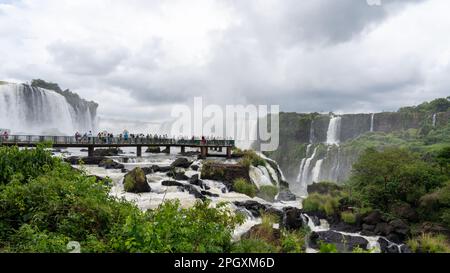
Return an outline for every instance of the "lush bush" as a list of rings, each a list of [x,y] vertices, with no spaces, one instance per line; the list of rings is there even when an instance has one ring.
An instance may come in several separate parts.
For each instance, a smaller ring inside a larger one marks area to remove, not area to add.
[[[261,239],[255,239],[251,238],[253,239],[244,239],[239,241],[234,244],[233,244],[231,252],[234,253],[276,253],[279,251],[276,246],[273,245]]]
[[[355,224],[356,222],[356,216],[355,214],[351,212],[346,211],[341,213],[341,218],[345,223],[350,224]]]
[[[255,167],[262,166],[266,166],[266,161],[255,152],[256,151],[250,150],[244,150],[246,151],[239,150],[238,155],[242,157],[241,162],[240,160],[241,165],[245,166],[245,167],[249,168],[251,165]]]
[[[326,243],[320,243],[319,248],[319,253],[336,253],[338,252],[336,246],[334,244]]]
[[[249,182],[245,179],[241,178],[239,178],[234,181],[233,188],[236,192],[240,193],[245,194],[253,198],[254,196],[255,198],[257,190],[256,186]]]
[[[305,238],[308,231],[302,230],[299,230],[295,231],[284,231],[282,232],[281,243],[281,251],[284,253],[304,253],[306,249],[306,238]]]
[[[266,185],[265,186],[261,186],[258,193],[258,197],[270,202],[273,202],[275,198],[278,193],[278,189],[276,186],[272,186]]]
[[[181,208],[178,201],[166,202],[156,209],[143,212],[133,204],[110,196],[108,187],[97,181],[95,177],[88,177],[81,171],[76,170],[56,158],[52,168],[48,167],[41,170],[41,174],[24,171],[28,169],[15,168],[21,172],[21,175],[13,174],[10,183],[0,185],[0,248],[2,252],[68,252],[66,247],[70,240],[80,242],[82,252],[229,252],[231,248],[231,237],[236,225],[243,222],[243,217],[235,214],[222,203],[213,208],[208,201],[199,201],[191,208]],[[25,159],[18,157],[23,162],[23,166],[31,166],[30,161],[34,162],[34,158],[25,152]],[[27,183],[23,183],[24,173],[29,173]],[[12,152],[4,151],[3,155]]]
[[[4,184],[8,183],[13,179],[20,182],[26,182],[29,178],[34,178],[42,174],[46,171],[54,167],[59,161],[59,159],[52,157],[51,152],[45,149],[48,145],[43,144],[34,149],[20,149],[17,147],[0,147],[0,184]]]
[[[382,151],[377,151],[373,149],[368,149],[353,166],[351,181],[350,186],[354,197],[358,198],[363,205],[385,211],[389,211],[390,205],[404,202],[416,206],[420,197],[442,185],[446,178],[441,173],[438,169],[424,161],[416,154],[404,149],[394,148],[389,148]]]
[[[307,212],[316,212],[320,211],[325,213],[328,215],[332,215],[338,212],[339,206],[339,197],[333,197],[329,195],[322,195],[317,193],[313,193],[303,200],[303,209]]]
[[[422,234],[422,235],[411,239],[407,241],[407,245],[410,247],[413,252],[428,253],[450,253],[450,247],[445,236],[441,235]]]

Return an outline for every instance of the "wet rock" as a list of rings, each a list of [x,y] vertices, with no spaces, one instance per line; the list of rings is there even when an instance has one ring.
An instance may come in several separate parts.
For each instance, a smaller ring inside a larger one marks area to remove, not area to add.
[[[107,149],[95,149],[93,153],[93,156],[104,156],[102,157],[111,156],[116,156],[120,154],[123,154],[123,152],[121,149],[117,148],[109,148]]]
[[[154,165],[150,168],[154,171],[152,172],[169,172],[173,170],[174,169],[170,166],[162,166]]]
[[[195,175],[190,178],[189,178],[188,182],[193,185],[199,186],[201,188],[205,190],[210,190],[210,187],[206,185],[203,181],[199,179],[199,175]]]
[[[270,207],[265,210],[265,213],[273,215],[277,217],[280,222],[283,218],[283,211],[272,207]]]
[[[382,222],[377,224],[374,231],[376,235],[386,236],[392,232],[393,231],[393,227],[386,223]]]
[[[104,159],[97,165],[100,167],[102,167],[106,169],[120,169],[120,170],[124,169],[124,165],[116,162],[114,160],[110,159]]]
[[[419,219],[418,214],[410,205],[405,203],[406,204],[403,204],[395,206],[394,207],[392,210],[393,214],[402,219],[404,219],[413,222],[417,222]]]
[[[219,195],[217,194],[212,193],[208,191],[203,191],[205,190],[201,191],[201,194],[205,196],[214,197],[219,197]]]
[[[167,175],[167,176],[172,177],[176,180],[185,181],[186,181],[190,178],[188,177],[182,172],[169,172]]]
[[[413,253],[412,251],[407,245],[403,244],[402,246],[401,244],[400,250],[401,248],[401,253]]]
[[[279,242],[279,241],[281,237],[281,233],[279,229],[272,229],[271,233],[269,234],[268,234],[266,229],[260,224],[252,227],[248,232],[244,233],[241,237],[241,239],[261,239],[263,236],[264,240],[269,241],[275,243]]]
[[[100,163],[101,162],[107,158],[101,156],[87,157],[83,157],[73,156],[63,159],[67,162],[72,165],[78,165],[80,161],[80,160],[86,165],[99,165]]]
[[[125,175],[124,180],[124,185],[125,191],[133,193],[140,193],[148,192],[152,191],[148,183],[144,172],[141,168],[137,167]]]
[[[393,220],[389,223],[392,227],[393,228],[393,232],[398,236],[401,241],[405,240],[410,234],[410,229],[407,223],[404,221],[400,219],[397,219]]]
[[[281,222],[281,226],[286,229],[289,230],[295,230],[300,229],[303,225],[302,210],[301,210],[297,208],[289,207],[291,208],[285,208],[283,211],[283,217]]]
[[[148,153],[151,153],[156,154],[161,153],[161,149],[158,145],[157,147],[148,147],[148,149],[144,152]]]
[[[186,158],[177,158],[173,163],[172,161],[171,167],[174,168],[178,167],[181,168],[187,168],[193,163]]]
[[[358,247],[363,249],[367,248],[369,242],[365,239],[363,237],[357,236],[344,235],[340,233],[331,230],[329,231],[312,232],[309,238],[309,243],[311,247],[315,249],[319,249],[321,242],[327,243],[335,245],[339,252],[350,252],[354,249]]]
[[[383,239],[382,237],[378,239],[378,242],[380,246],[380,249],[381,253],[400,253],[400,250],[399,246],[390,242],[384,238]]]
[[[144,171],[145,175],[148,175],[154,173],[153,169],[149,167],[143,167],[142,170]]]
[[[280,191],[276,199],[276,201],[295,201],[297,198],[291,191],[287,189],[284,189]]]
[[[199,170],[199,166],[197,165],[191,165],[191,169],[195,171],[198,171]]]
[[[371,232],[375,231],[375,227],[377,226],[373,225],[363,224],[362,227],[363,231],[371,231]]]
[[[162,184],[164,186],[176,186],[182,191],[186,191],[195,196],[195,198],[201,199],[204,200],[206,199],[205,195],[204,195],[192,185],[179,182],[175,181],[163,181]]]
[[[314,193],[318,193],[324,195],[331,194],[342,189],[342,187],[334,183],[330,183],[326,182],[327,183],[321,182],[323,183],[316,183],[307,186],[307,192],[310,194]]]
[[[352,233],[356,233],[361,231],[361,228],[355,225],[353,225],[346,223],[342,221],[336,221],[330,225],[333,230],[344,232]]]
[[[370,212],[367,216],[363,218],[363,223],[370,225],[376,225],[381,222],[382,222],[382,214],[377,210],[373,210],[375,211]]]
[[[269,208],[267,206],[256,201],[251,200],[242,202],[239,201],[235,201],[234,204],[238,207],[242,207],[246,209],[251,212],[254,217],[260,217],[261,215],[261,211],[267,211],[265,210]]]

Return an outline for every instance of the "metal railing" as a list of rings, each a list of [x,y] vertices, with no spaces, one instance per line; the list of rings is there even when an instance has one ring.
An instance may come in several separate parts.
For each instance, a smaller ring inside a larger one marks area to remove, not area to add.
[[[37,144],[43,142],[52,142],[53,144],[64,145],[156,145],[164,146],[167,145],[198,146],[218,146],[216,147],[235,146],[235,140],[225,140],[211,139],[204,141],[197,139],[192,140],[192,139],[156,138],[148,137],[130,137],[126,138],[122,137],[87,137],[83,136],[79,137],[71,136],[47,136],[25,135],[11,135],[7,136],[0,136],[0,144]]]

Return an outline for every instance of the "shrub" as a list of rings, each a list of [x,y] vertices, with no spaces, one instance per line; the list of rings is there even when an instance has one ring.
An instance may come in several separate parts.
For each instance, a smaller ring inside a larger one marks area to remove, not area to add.
[[[55,167],[60,161],[58,158],[52,157],[51,152],[45,149],[49,144],[40,144],[37,148],[31,149],[23,149],[21,150],[17,147],[0,147],[0,184],[7,184],[14,178],[21,183],[26,182],[28,179],[36,177]]]
[[[277,248],[273,245],[263,240],[259,239],[244,239],[234,244],[233,244],[231,252],[234,253],[275,253],[279,252]]]
[[[316,193],[310,195],[305,199],[303,201],[303,209],[307,212],[315,212],[320,211],[326,213],[327,215],[331,215],[335,214],[338,210],[339,204],[338,197],[333,197],[329,195],[323,195]]]
[[[234,181],[233,188],[236,192],[240,193],[245,194],[253,198],[254,196],[255,198],[257,190],[256,186],[246,180],[242,178],[239,178]]]
[[[252,150],[246,150],[244,151],[240,151],[239,154],[242,158],[240,162],[240,164],[248,168],[252,165],[255,167],[262,166],[266,166],[266,161]]]
[[[446,240],[446,238],[444,235],[440,235],[422,234],[421,236],[411,239],[407,241],[407,245],[410,247],[413,252],[428,253],[450,253],[450,247]]]
[[[261,186],[258,193],[258,196],[263,199],[270,202],[273,202],[275,198],[278,193],[278,189],[276,186],[272,186],[266,185],[268,186]]]
[[[306,244],[305,237],[306,232],[302,230],[296,230],[298,231],[293,231],[291,232],[287,231],[283,231],[282,233],[281,244],[282,252],[285,253],[304,253],[306,248]]]
[[[326,243],[325,243],[321,242],[319,248],[319,253],[336,253],[338,252],[336,247],[334,244]]]
[[[345,223],[350,224],[355,224],[356,222],[356,215],[354,213],[350,212],[349,212],[345,211],[347,212],[342,212],[341,214],[341,218]]]

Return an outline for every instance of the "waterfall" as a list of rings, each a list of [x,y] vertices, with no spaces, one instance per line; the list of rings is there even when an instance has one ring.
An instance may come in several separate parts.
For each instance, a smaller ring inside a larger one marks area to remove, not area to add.
[[[304,166],[310,152],[310,150],[312,146],[312,144],[309,144],[306,151],[305,156],[302,160],[300,164],[299,171],[299,173],[297,177],[297,182],[300,182],[301,180],[302,175]]]
[[[432,122],[433,127],[436,127],[437,122],[436,124],[437,118],[437,114],[435,113],[434,115],[433,113]]]
[[[322,159],[318,160],[317,161],[314,168],[313,167],[312,176],[312,182],[315,183],[320,182],[320,176],[322,164],[324,160]]]
[[[374,120],[375,114],[373,113],[372,112],[371,117],[370,132],[374,132]]]
[[[329,145],[338,145],[340,141],[340,132],[341,122],[342,118],[338,116],[333,116],[330,120],[330,121],[327,133],[327,139],[326,143]]]
[[[0,126],[10,130],[14,134],[73,135],[76,131],[85,132],[94,129],[94,126],[91,113],[88,111],[81,112],[80,109],[74,109],[67,101],[65,97],[53,91],[22,84],[8,84],[0,85]]]

